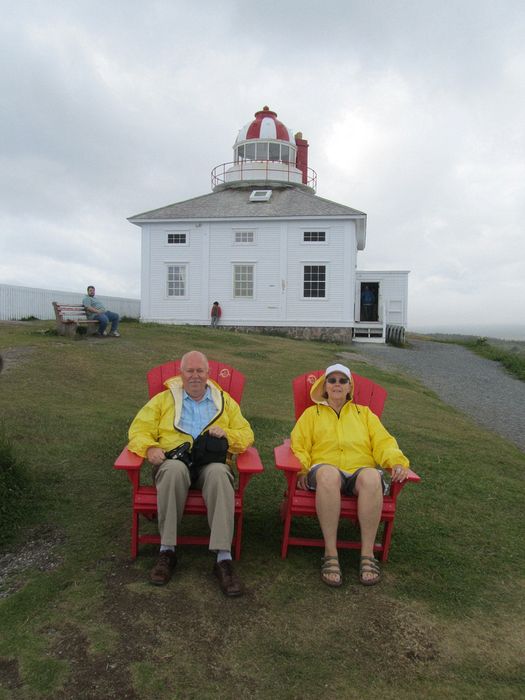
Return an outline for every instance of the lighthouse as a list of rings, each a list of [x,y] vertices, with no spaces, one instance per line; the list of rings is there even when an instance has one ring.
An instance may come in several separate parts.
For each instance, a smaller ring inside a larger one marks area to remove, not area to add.
[[[219,328],[241,331],[268,332],[299,338],[349,342],[358,340],[385,342],[388,324],[406,327],[408,272],[357,270],[357,254],[365,249],[367,215],[362,211],[317,195],[317,174],[309,166],[309,144],[300,132],[294,132],[279,119],[276,111],[265,105],[237,132],[230,160],[214,167],[211,172],[211,192],[133,216],[128,220],[142,230],[141,320],[172,324],[210,325],[210,307],[216,299],[220,302],[222,313]]]
[[[308,167],[308,144],[300,132],[296,134],[277,119],[277,113],[265,105],[261,110],[256,112],[253,120],[240,129],[233,147],[233,161],[216,166],[212,172],[212,186],[214,191],[231,187],[264,186],[272,187],[286,186],[301,187],[306,191],[315,192],[317,180],[316,172]]]

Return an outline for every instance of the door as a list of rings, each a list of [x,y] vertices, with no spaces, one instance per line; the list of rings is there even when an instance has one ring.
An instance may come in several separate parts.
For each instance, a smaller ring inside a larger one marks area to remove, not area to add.
[[[379,282],[360,282],[360,322],[379,322],[379,317],[378,313],[379,305]]]

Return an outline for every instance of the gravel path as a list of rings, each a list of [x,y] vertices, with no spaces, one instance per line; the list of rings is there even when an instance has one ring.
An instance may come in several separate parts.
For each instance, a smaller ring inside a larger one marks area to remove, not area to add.
[[[356,351],[362,358],[386,369],[401,369],[418,379],[437,394],[442,400],[467,414],[480,424],[495,431],[515,444],[525,452],[525,383],[512,377],[498,363],[485,359],[458,345],[411,339],[411,348],[399,348],[388,345],[370,344],[355,344]],[[356,354],[348,354],[350,359]]]

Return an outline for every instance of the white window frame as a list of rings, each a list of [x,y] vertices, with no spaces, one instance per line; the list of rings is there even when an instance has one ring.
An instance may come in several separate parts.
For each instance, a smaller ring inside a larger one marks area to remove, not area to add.
[[[256,231],[253,229],[233,229],[233,245],[238,246],[256,245]],[[252,234],[252,241],[244,240],[237,240],[237,236],[241,234]]]
[[[164,264],[166,269],[165,278],[165,299],[170,300],[179,300],[188,299],[188,272],[189,266],[187,262],[168,262]],[[170,269],[175,267],[182,268],[184,272],[184,277],[183,281],[184,287],[184,294],[181,295],[169,294],[169,286],[170,282],[169,277],[170,273]]]
[[[255,300],[256,278],[256,266],[255,262],[249,261],[233,261],[232,264],[232,298],[235,300]],[[236,295],[236,268],[240,266],[247,267],[252,267],[252,292],[251,296],[245,295]]]
[[[311,246],[315,245],[324,246],[328,244],[328,238],[329,234],[327,228],[322,228],[324,229],[319,229],[315,230],[311,229],[302,229],[302,238],[301,243],[307,246]],[[309,233],[324,233],[325,237],[325,241],[306,241],[305,236]]]
[[[301,286],[301,299],[309,301],[327,301],[329,296],[328,291],[329,266],[328,262],[324,261],[306,261],[301,263],[302,267]],[[325,296],[305,296],[304,292],[305,282],[305,269],[307,266],[310,267],[314,266],[321,267],[325,267],[325,278],[324,282],[325,286]]]
[[[170,248],[174,246],[189,246],[189,230],[185,229],[186,230],[166,230],[165,245]],[[185,235],[185,242],[169,242],[169,235]]]

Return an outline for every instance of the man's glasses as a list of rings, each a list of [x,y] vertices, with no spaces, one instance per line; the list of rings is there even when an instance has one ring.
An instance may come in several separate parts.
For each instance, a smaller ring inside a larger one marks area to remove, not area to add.
[[[341,384],[345,384],[349,383],[349,379],[346,377],[338,378],[332,377],[328,377],[326,380],[327,383],[332,384],[337,384],[337,383]]]

